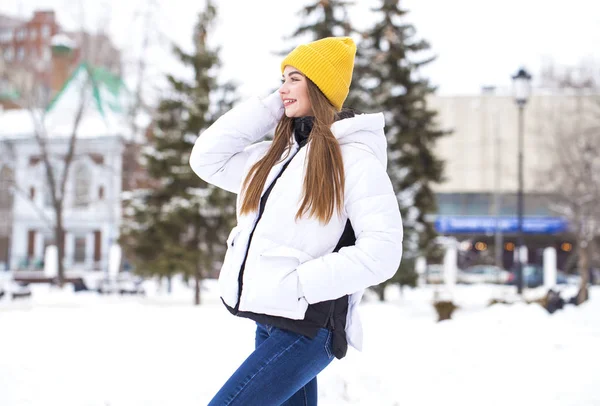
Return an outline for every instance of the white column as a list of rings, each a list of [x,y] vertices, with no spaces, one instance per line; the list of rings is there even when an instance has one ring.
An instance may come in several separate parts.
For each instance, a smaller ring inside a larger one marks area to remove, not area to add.
[[[456,244],[449,244],[446,248],[443,265],[444,265],[444,282],[450,294],[453,295],[455,286],[456,284],[458,267],[457,266],[457,248]]]
[[[51,245],[47,247],[46,246],[46,250],[44,254],[44,276],[51,278],[56,277],[58,273],[58,250],[56,245]]]
[[[121,258],[122,253],[121,248],[118,244],[115,243],[110,247],[109,256],[108,273],[110,278],[114,280],[117,276],[120,268]]]
[[[15,222],[12,228],[10,260],[10,268],[13,270],[17,269],[20,261],[26,257],[27,253],[28,236],[26,227],[20,224]]]
[[[112,235],[112,228],[110,224],[104,223],[101,229],[102,235],[101,258],[102,265],[101,269],[104,273],[108,268],[109,258],[109,254],[110,246],[114,243],[114,239]]]
[[[43,233],[40,232],[36,230],[34,249],[34,261],[36,261],[43,258],[44,256],[44,241],[45,239]]]
[[[556,286],[557,278],[557,260],[556,249],[552,247],[548,247],[544,249],[543,256],[543,273],[544,289],[551,289]]]
[[[65,236],[65,256],[64,260],[65,268],[68,269],[72,267],[74,263],[74,257],[75,237],[72,232],[67,232]]]
[[[93,232],[87,232],[86,235],[85,258],[85,266],[86,270],[91,270],[93,267],[93,260],[94,240],[94,236]]]

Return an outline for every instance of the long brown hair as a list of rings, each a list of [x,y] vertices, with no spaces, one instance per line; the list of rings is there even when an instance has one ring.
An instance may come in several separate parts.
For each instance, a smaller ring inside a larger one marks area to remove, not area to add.
[[[306,78],[309,99],[314,117],[313,127],[309,135],[308,145],[306,173],[303,186],[303,198],[302,203],[296,215],[296,220],[306,214],[310,217],[314,217],[324,224],[330,221],[335,208],[339,216],[343,209],[344,186],[345,180],[343,162],[340,145],[330,129],[337,117],[338,112],[313,82]],[[293,119],[283,115],[276,128],[273,142],[265,156],[252,166],[242,186],[243,198],[241,213],[245,214],[258,210],[261,195],[271,168],[276,164],[288,157],[292,146]]]

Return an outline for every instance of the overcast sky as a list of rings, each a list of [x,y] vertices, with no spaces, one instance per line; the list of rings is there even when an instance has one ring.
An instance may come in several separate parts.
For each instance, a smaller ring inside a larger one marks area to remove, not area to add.
[[[418,36],[429,41],[437,58],[424,72],[438,86],[440,94],[456,94],[477,93],[482,85],[510,86],[510,75],[524,64],[535,76],[544,60],[551,59],[560,64],[575,64],[586,57],[600,61],[600,1],[594,0],[406,0],[400,4],[410,11],[406,20],[415,25]],[[164,71],[183,74],[168,52],[168,41],[174,41],[186,48],[190,47],[192,30],[204,2],[184,0],[120,0],[3,0],[0,4],[0,11],[28,19],[36,8],[54,8],[61,24],[67,29],[76,28],[82,19],[90,30],[106,27],[117,46],[124,50],[124,59],[130,68],[142,41],[143,18],[141,13],[154,3],[151,31],[152,50],[149,60],[153,67],[148,80],[159,81]],[[255,0],[251,1],[217,0],[219,19],[213,42],[220,45],[224,78],[237,81],[241,95],[262,94],[278,85],[280,76],[279,65],[280,57],[272,54],[294,45],[284,40],[299,24],[298,9],[312,1]],[[367,26],[374,20],[367,9],[377,4],[377,0],[360,0],[351,10],[351,23],[360,28]]]

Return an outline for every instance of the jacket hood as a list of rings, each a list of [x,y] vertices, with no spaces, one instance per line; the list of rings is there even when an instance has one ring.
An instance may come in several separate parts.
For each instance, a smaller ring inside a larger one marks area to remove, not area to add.
[[[369,149],[378,159],[385,168],[387,167],[387,140],[384,133],[385,121],[383,113],[376,113],[372,114],[361,114],[341,120],[335,122],[330,129],[341,145],[350,144],[359,144]]]

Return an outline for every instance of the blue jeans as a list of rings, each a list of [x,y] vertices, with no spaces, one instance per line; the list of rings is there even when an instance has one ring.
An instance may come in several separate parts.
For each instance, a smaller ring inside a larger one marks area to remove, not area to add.
[[[332,332],[326,329],[320,329],[314,339],[266,325],[257,324],[255,350],[229,379],[210,402],[208,406],[312,406],[317,405],[317,376],[334,358],[332,350]]]

